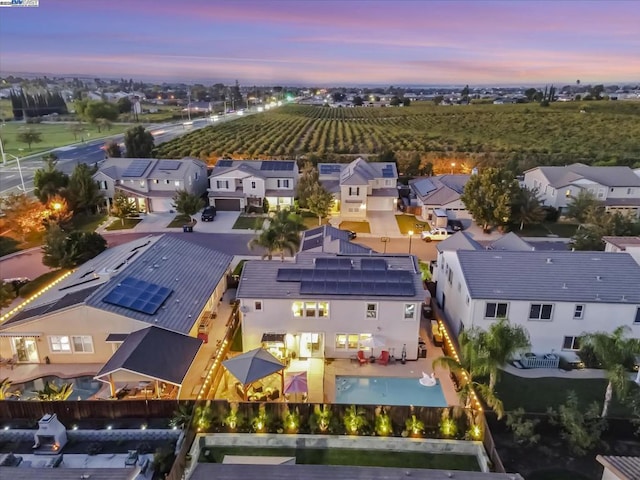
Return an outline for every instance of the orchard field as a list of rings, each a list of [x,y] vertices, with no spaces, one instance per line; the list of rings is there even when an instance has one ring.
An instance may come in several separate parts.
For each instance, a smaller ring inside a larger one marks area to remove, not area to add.
[[[390,150],[398,154],[419,154],[423,160],[454,159],[470,164],[510,164],[519,171],[540,164],[564,164],[576,161],[591,164],[640,166],[640,102],[600,101],[555,103],[546,108],[535,104],[447,106],[437,106],[427,102],[414,103],[408,107],[375,107],[335,108],[315,106],[288,105],[275,110],[204,128],[159,146],[156,156],[163,158],[197,157],[212,162],[223,155],[238,159],[278,159],[305,156],[314,160],[340,161],[350,159],[357,155],[375,155]]]

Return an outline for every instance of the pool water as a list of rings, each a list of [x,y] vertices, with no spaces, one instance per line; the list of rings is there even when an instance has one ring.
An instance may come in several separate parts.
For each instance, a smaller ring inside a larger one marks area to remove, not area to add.
[[[430,407],[446,407],[447,405],[439,380],[434,387],[425,387],[419,383],[419,378],[373,377],[336,376],[336,403],[353,404],[388,405],[408,405]]]
[[[20,398],[25,399],[32,399],[36,397],[35,391],[42,390],[47,382],[51,382],[58,386],[70,382],[73,386],[73,391],[68,400],[86,400],[98,392],[104,384],[90,376],[83,376],[65,379],[55,376],[45,376],[26,382],[12,385],[10,389],[11,392],[19,391],[21,394]]]

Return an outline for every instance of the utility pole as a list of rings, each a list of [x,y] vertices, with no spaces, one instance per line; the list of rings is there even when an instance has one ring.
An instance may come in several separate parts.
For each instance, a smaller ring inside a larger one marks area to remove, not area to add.
[[[190,103],[191,94],[189,89],[188,94],[188,103],[187,107],[188,113],[188,120],[191,121],[190,110]]]

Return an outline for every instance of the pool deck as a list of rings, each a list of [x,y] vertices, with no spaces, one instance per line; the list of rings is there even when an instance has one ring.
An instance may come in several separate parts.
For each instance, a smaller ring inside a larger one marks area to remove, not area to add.
[[[93,376],[102,368],[103,364],[85,363],[60,363],[56,364],[21,364],[15,365],[13,369],[5,366],[0,367],[0,378],[9,378],[13,384],[25,383],[45,376],[56,376],[65,379],[83,376]]]

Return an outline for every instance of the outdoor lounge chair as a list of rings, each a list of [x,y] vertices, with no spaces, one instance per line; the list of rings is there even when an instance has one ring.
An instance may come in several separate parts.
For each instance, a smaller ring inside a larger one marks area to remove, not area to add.
[[[127,457],[125,460],[125,467],[134,466],[135,466],[138,461],[139,455],[137,450],[129,450],[128,453]]]
[[[362,365],[368,363],[369,360],[368,359],[365,355],[364,351],[360,350],[357,353],[357,359],[360,365]]]
[[[378,359],[378,363],[383,365],[387,365],[389,362],[389,352],[385,350],[384,349],[381,353],[380,357]]]

